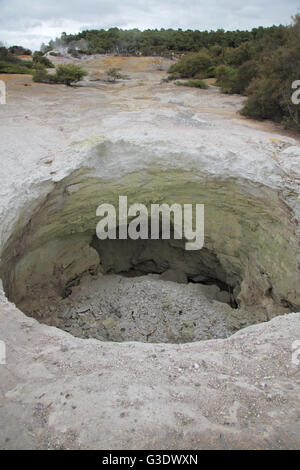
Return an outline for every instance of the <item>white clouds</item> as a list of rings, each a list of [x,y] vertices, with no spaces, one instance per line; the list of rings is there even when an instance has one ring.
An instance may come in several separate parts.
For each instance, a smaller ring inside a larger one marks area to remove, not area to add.
[[[15,44],[20,44],[25,47],[34,48],[39,49],[42,42],[47,43],[54,38],[61,35],[62,31],[68,31],[68,33],[77,33],[82,26],[82,22],[69,20],[61,20],[57,21],[55,20],[35,22],[27,25],[23,28],[18,30],[10,29],[9,30],[1,29],[0,34],[1,40],[10,45]],[[88,23],[87,27],[90,27]]]
[[[22,28],[14,30],[15,29],[9,29],[7,30],[0,28],[0,35],[1,41],[10,45],[15,44],[20,44],[28,48],[39,49],[42,42],[47,43],[54,38],[61,35],[62,31],[66,31],[69,33],[77,33],[82,27],[82,22],[66,19],[54,20],[40,21],[35,21],[27,24]],[[93,25],[87,24],[85,26],[88,28]]]
[[[220,28],[229,29],[248,29],[260,25],[269,26],[273,24],[289,23],[291,15],[297,12],[298,0],[250,0],[244,5],[238,0],[113,0],[47,0],[0,0],[0,40],[10,44],[21,44],[25,46],[38,49],[42,43],[61,35],[62,30],[68,33],[75,33],[85,28],[107,28],[115,26],[123,28],[174,28],[207,30]]]

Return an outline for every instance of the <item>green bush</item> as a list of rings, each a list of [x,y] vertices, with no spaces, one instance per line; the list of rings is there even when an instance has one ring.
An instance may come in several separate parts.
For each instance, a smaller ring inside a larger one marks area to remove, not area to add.
[[[175,72],[169,75],[168,76],[166,79],[166,81],[171,81],[176,80],[181,78],[181,74],[177,72]]]
[[[54,76],[49,74],[45,69],[38,69],[40,70],[35,70],[33,74],[33,80],[34,82],[47,83],[52,83],[54,82],[52,77],[54,77]]]
[[[65,65],[59,65],[56,70],[55,79],[56,83],[63,83],[69,86],[73,83],[77,82],[83,79],[83,77],[87,75],[88,73],[80,66],[73,64],[67,64]]]
[[[238,74],[236,69],[235,68],[224,65],[219,65],[216,69],[216,85],[220,86],[223,93],[238,93]]]
[[[127,76],[123,75],[120,68],[112,67],[106,71],[106,75],[107,75],[109,81],[115,82],[118,79],[127,78]]]
[[[201,52],[189,54],[184,56],[175,64],[171,65],[168,72],[173,77],[175,73],[180,78],[194,78],[196,75],[202,78],[206,78],[209,71],[213,65],[212,59],[207,52],[201,50]]]
[[[212,66],[208,68],[204,78],[215,78],[216,74],[216,67],[214,66]],[[197,75],[196,78],[198,78]]]
[[[87,73],[82,67],[72,64],[68,64],[64,65],[61,65],[57,67],[55,74],[50,74],[44,69],[40,69],[35,71],[32,79],[36,82],[65,84],[70,86],[73,83],[80,81],[83,77],[87,75]]]
[[[202,89],[208,89],[209,87],[203,80],[197,79],[192,79],[185,82],[179,82],[181,81],[174,82],[177,84],[175,85],[190,87],[194,87]]]
[[[35,70],[43,69],[46,67],[53,67],[53,64],[40,52],[35,52],[33,55],[33,60],[23,60],[18,58],[15,54],[21,52],[31,52],[28,50],[24,49],[20,46],[13,46],[9,49],[8,49],[1,45],[0,50],[0,55],[1,73],[10,73],[33,74]]]
[[[32,53],[32,51],[21,46],[14,45],[14,46],[9,47],[8,51],[14,55],[31,55]]]
[[[33,68],[33,62],[30,60],[23,60],[22,58],[20,66],[21,65],[31,69]]]
[[[44,66],[46,68],[54,68],[54,66],[52,62],[46,57],[44,56],[42,52],[35,51],[33,55],[33,68],[37,68],[41,66],[40,65]]]
[[[17,64],[12,64],[0,61],[0,73],[17,74],[33,74],[33,70],[25,66]]]
[[[256,52],[253,43],[249,42],[246,42],[237,47],[226,48],[223,53],[224,63],[229,66],[238,67],[244,63],[250,60],[254,57]]]
[[[290,126],[300,128],[298,105],[293,104],[291,100],[293,81],[298,80],[300,76],[300,16],[295,17],[295,23],[286,30],[285,35],[285,43],[277,48],[270,54],[266,53],[260,57],[260,64],[257,75],[250,83],[246,91],[248,98],[246,103],[242,111],[243,115],[257,119],[271,119],[279,122],[283,122],[285,126]]]
[[[235,87],[236,93],[245,94],[247,89],[251,82],[259,73],[259,63],[254,60],[249,60],[241,65],[238,69],[237,72],[237,78],[235,83]]]
[[[257,78],[252,81],[247,90],[248,99],[246,104],[240,114],[256,119],[272,119],[278,122],[280,122],[282,118],[283,112],[282,106],[280,104],[280,96],[281,82],[272,78]]]

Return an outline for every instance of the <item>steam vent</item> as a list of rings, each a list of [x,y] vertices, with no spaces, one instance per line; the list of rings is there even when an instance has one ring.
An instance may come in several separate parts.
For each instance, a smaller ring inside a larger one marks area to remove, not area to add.
[[[0,275],[1,279],[0,338],[6,345],[6,360],[0,367],[0,448],[101,449],[298,448],[300,443],[300,380],[295,343],[300,340],[300,265],[299,225],[300,215],[300,141],[271,122],[260,123],[238,115],[245,97],[221,94],[215,86],[202,90],[161,82],[171,61],[144,57],[122,58],[122,66],[132,79],[102,84],[85,81],[78,88],[32,83],[30,76],[13,75],[7,82],[9,100],[0,109],[1,135]],[[183,239],[101,240],[96,235],[98,205],[110,204],[117,208],[120,195],[128,197],[128,204],[141,203],[150,210],[151,204],[205,204],[204,248],[188,252]],[[86,58],[86,67],[92,77],[108,58]]]

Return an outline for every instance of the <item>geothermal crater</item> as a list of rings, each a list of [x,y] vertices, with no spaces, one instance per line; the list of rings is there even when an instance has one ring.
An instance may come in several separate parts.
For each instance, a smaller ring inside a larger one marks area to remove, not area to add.
[[[59,181],[34,213],[29,222],[14,233],[7,244],[3,258],[5,267],[2,276],[7,297],[27,314],[49,325],[57,326],[79,337],[118,341],[172,342],[176,343],[227,337],[245,326],[269,320],[274,316],[299,309],[300,293],[296,262],[297,238],[289,209],[276,190],[248,180],[210,176],[160,168],[134,172],[117,179],[105,179],[97,176],[97,168],[81,168]],[[185,251],[185,240],[99,240],[96,235],[96,210],[99,204],[108,203],[118,207],[118,195],[127,195],[129,204],[140,202],[149,207],[154,203],[205,204],[205,245],[200,251]]]
[[[299,309],[300,148],[298,135],[293,138],[275,124],[250,121],[238,116],[244,97],[223,95],[213,86],[206,90],[175,86],[172,82],[160,82],[166,76],[157,66],[167,69],[171,62],[160,58],[99,56],[83,59],[93,79],[110,67],[121,65],[132,79],[112,84],[86,81],[76,88],[33,83],[31,76],[1,75],[7,85],[7,104],[1,107],[0,275],[9,302],[0,289],[0,341],[5,341],[7,352],[6,365],[0,364],[0,448],[41,449],[263,449],[299,448],[299,364],[293,347],[300,339],[300,313],[281,315]],[[180,240],[99,241],[95,236],[97,223],[96,208],[106,202],[118,207],[119,195],[128,195],[128,203],[205,204],[205,244],[201,251],[187,252]]]

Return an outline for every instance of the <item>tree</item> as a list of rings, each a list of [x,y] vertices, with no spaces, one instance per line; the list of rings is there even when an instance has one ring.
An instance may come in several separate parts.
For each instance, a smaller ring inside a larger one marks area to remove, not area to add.
[[[251,82],[259,73],[259,63],[254,60],[250,60],[245,62],[238,68],[237,73],[237,79],[235,89],[236,89],[236,93],[245,94],[246,94],[247,87],[248,87]]]
[[[73,83],[77,82],[83,79],[84,76],[88,75],[87,71],[85,70],[80,66],[73,64],[68,64],[64,65],[59,65],[56,70],[55,79],[56,83],[63,83],[69,86]]]
[[[189,54],[183,57],[175,64],[174,64],[169,68],[168,73],[173,74],[182,78],[191,78],[195,77],[200,78],[206,78],[209,69],[212,67],[213,63],[212,59],[206,51],[201,51],[201,52]]]
[[[21,46],[15,45],[10,47],[9,48],[9,52],[10,52],[15,55],[31,55],[32,53],[32,51]]]
[[[257,75],[250,83],[246,91],[248,99],[241,113],[250,117],[262,119],[271,119],[289,126],[300,128],[300,124],[298,116],[298,105],[293,104],[291,99],[292,91],[292,83],[300,78],[300,17],[298,14],[294,19],[294,24],[288,27],[284,31],[283,36],[278,38],[278,45],[274,50],[264,49],[259,58],[260,64]]]
[[[198,52],[204,48],[209,48],[216,45],[222,48],[237,48],[243,43],[255,40],[263,40],[267,37],[271,38],[271,42],[281,40],[282,32],[285,27],[281,26],[274,26],[269,28],[260,28],[249,31],[224,31],[222,28],[217,31],[203,31],[160,29],[141,31],[137,29],[127,30],[123,30],[116,28],[111,28],[108,30],[84,30],[77,34],[70,34],[62,33],[61,38],[57,38],[54,43],[50,41],[48,50],[51,50],[55,47],[67,47],[90,54],[99,53],[114,53],[127,55],[132,54],[138,56],[140,52],[144,55],[167,55],[171,52],[183,53],[190,52]],[[243,58],[246,51],[242,50],[237,53]],[[82,48],[82,40],[83,38],[86,42]],[[248,57],[248,61],[252,57]]]
[[[217,80],[216,84],[220,86],[223,93],[238,93],[238,76],[237,71],[235,68],[224,65],[221,65],[216,68],[216,76]]]

